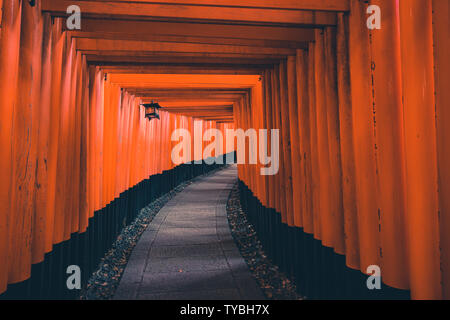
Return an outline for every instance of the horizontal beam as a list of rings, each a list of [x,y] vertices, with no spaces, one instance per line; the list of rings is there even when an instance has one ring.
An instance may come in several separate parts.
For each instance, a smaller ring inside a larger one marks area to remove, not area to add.
[[[195,89],[202,88],[224,89],[233,88],[240,88],[245,89],[252,88],[253,85],[238,83],[234,84],[224,83],[216,83],[212,84],[206,83],[180,83],[160,82],[148,83],[132,82],[128,83],[120,82],[115,82],[122,87],[127,88],[127,86],[135,87],[148,88],[158,88],[163,89],[170,88],[174,89],[183,88],[191,88]]]
[[[208,109],[203,109],[183,108],[166,108],[162,109],[162,110],[170,112],[176,112],[181,113],[179,112],[188,113],[202,114],[219,115],[223,115],[228,116],[233,114],[232,108],[227,107],[225,108],[220,108],[222,109],[216,108],[217,109],[212,108]]]
[[[187,115],[193,115],[201,117],[221,117],[219,118],[233,117],[233,113],[232,112],[216,111],[218,112],[210,111],[204,111],[206,110],[200,111],[180,110],[165,110],[172,113],[175,113]]]
[[[337,21],[335,12],[315,11],[308,11],[281,9],[269,9],[234,7],[222,7],[212,10],[211,6],[191,5],[174,5],[137,2],[90,1],[61,0],[42,0],[42,11],[49,12],[53,15],[67,17],[66,9],[71,5],[78,5],[84,16],[91,17],[101,17],[135,19],[171,20],[192,21],[222,21],[238,23],[249,23],[259,25],[271,24],[286,25],[291,24],[296,25],[319,26],[336,25]]]
[[[222,119],[220,120],[227,119],[233,119],[233,117],[232,113],[226,114],[208,114],[198,113],[200,114],[195,113],[177,112],[171,112],[170,110],[170,113],[176,114],[193,117],[202,118],[206,118],[211,120],[214,119]]]
[[[236,46],[259,47],[281,48],[298,49],[306,49],[309,42],[315,39],[307,40],[311,37],[306,37],[306,39],[295,41],[266,40],[254,39],[243,39],[212,37],[199,37],[170,35],[156,35],[147,33],[144,35],[132,33],[116,32],[93,32],[73,31],[69,31],[69,36],[73,38],[103,39],[108,40],[127,40],[144,41],[161,42],[174,43],[179,45],[184,43],[197,44],[224,45]],[[313,29],[306,29],[309,30],[313,33]]]
[[[149,102],[152,100],[160,102],[160,104],[162,104],[175,101],[178,102],[184,102],[185,104],[194,105],[194,103],[196,99],[189,99],[181,97],[167,98],[159,96],[157,96],[149,94],[142,94],[138,92],[136,93],[129,93],[140,97],[144,100]],[[231,102],[226,104],[235,103],[239,99],[243,97],[243,95],[237,95],[232,97],[231,96],[227,97],[229,100]],[[219,102],[225,97],[208,97],[209,101],[213,102],[215,101]]]
[[[256,74],[261,75],[265,69],[269,68],[269,66],[253,66],[255,67],[241,65],[218,67],[213,65],[193,66],[178,66],[142,65],[133,65],[130,64],[126,65],[102,65],[101,68],[105,73],[130,73],[137,74],[135,73],[150,74],[231,74],[240,75],[238,74],[249,75]]]
[[[234,119],[233,116],[226,117],[220,116],[216,117],[212,116],[192,116],[195,118],[207,120],[217,121],[218,120],[222,121],[225,120],[230,120]]]
[[[209,88],[201,89],[154,89],[148,88],[150,89],[145,90],[146,92],[157,95],[167,95],[171,96],[172,94],[179,95],[185,95],[194,94],[198,95],[219,94],[245,94],[250,92],[248,90],[236,89],[207,89]],[[129,90],[133,90],[131,87]]]
[[[228,106],[219,106],[207,108],[201,108],[191,107],[185,106],[187,107],[163,107],[165,111],[184,112],[193,112],[200,113],[204,112],[219,113],[229,114],[233,112],[233,108]]]
[[[174,107],[193,108],[197,107],[198,108],[205,107],[203,108],[218,107],[232,107],[233,103],[233,101],[211,101],[207,100],[197,101],[189,101],[189,102],[181,100],[179,101],[165,101],[163,105],[161,100],[158,100],[158,101],[162,107],[167,108]]]
[[[162,64],[167,58],[178,59],[175,61],[184,61],[184,58],[188,59],[195,58],[206,61],[202,59],[252,59],[258,61],[263,61],[266,59],[271,59],[274,63],[278,63],[283,59],[287,59],[285,55],[267,54],[233,53],[221,53],[199,52],[195,53],[187,52],[168,52],[170,51],[161,52],[137,50],[129,49],[131,50],[124,50],[120,51],[114,50],[80,50],[81,53],[87,56],[94,55],[98,57],[103,61],[112,55],[121,59],[154,59]]]
[[[286,42],[303,42],[314,41],[315,37],[314,33],[314,29],[302,27],[301,28],[268,26],[256,26],[223,24],[185,23],[138,20],[132,20],[90,19],[83,16],[81,28],[81,33],[98,33],[102,35],[115,34],[128,34],[141,38],[163,36],[175,38],[178,37],[184,37],[184,42],[197,42],[198,38],[209,39],[229,39],[229,41],[249,41],[256,40]]]
[[[164,103],[170,102],[177,101],[177,102],[182,101],[187,104],[192,105],[196,100],[203,99],[207,99],[212,102],[217,101],[221,101],[225,100],[235,102],[245,96],[245,94],[227,94],[222,95],[218,94],[214,95],[215,94],[203,95],[180,95],[182,94],[170,96],[164,95],[158,95],[150,93],[143,92],[131,90],[126,89],[130,93],[140,97],[144,100],[148,101],[155,100]]]
[[[216,115],[198,114],[189,114],[185,113],[184,115],[190,116],[198,118],[203,118],[211,120],[216,119],[221,119],[219,120],[228,119],[233,119],[233,115],[232,114],[224,115]]]
[[[261,8],[282,9],[305,10],[337,11],[350,11],[350,4],[349,0],[158,0],[154,1],[148,0],[113,0],[116,2],[131,2],[148,3],[169,4],[202,5],[218,7],[222,6],[229,7],[238,7]]]
[[[223,57],[193,56],[185,56],[181,60],[179,56],[133,56],[121,55],[107,54],[91,52],[92,53],[85,53],[88,64],[92,65],[96,65],[108,63],[119,63],[124,64],[128,63],[141,64],[155,63],[160,64],[178,64],[182,61],[184,65],[202,65],[206,64],[229,65],[242,65],[246,66],[253,65],[259,66],[279,63],[279,59],[264,57],[266,58],[244,57]]]
[[[182,106],[178,107],[163,107],[163,110],[167,111],[186,112],[205,112],[224,113],[232,113],[233,111],[233,107],[227,106],[220,106],[206,107],[186,106]]]
[[[136,51],[142,54],[146,52],[157,53],[197,53],[220,54],[239,54],[265,56],[263,55],[282,56],[295,55],[297,50],[285,48],[270,48],[262,47],[240,46],[225,45],[205,44],[181,43],[148,41],[122,40],[96,39],[78,38],[76,41],[76,48],[81,51],[98,51],[105,52],[110,51],[115,52],[122,51],[131,52]]]
[[[256,75],[202,75],[180,74],[112,74],[107,76],[111,82],[125,87],[129,86],[135,88],[187,88],[252,88],[261,78]]]
[[[194,101],[202,99],[207,99],[210,101],[218,101],[229,100],[236,101],[244,96],[249,93],[245,90],[241,91],[223,91],[201,90],[193,89],[192,92],[183,89],[177,90],[169,90],[154,91],[154,89],[138,88],[127,87],[126,89],[128,93],[141,97],[144,99],[151,100],[151,99],[156,100],[163,102],[168,101],[179,101],[181,100],[191,104],[193,100]]]

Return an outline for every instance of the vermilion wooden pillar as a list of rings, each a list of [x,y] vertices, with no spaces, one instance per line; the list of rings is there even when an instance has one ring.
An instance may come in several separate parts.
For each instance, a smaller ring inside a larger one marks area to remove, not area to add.
[[[308,85],[309,107],[309,116],[310,134],[311,138],[310,142],[311,152],[311,198],[312,203],[311,210],[312,210],[314,234],[315,239],[320,239],[321,235],[321,228],[319,216],[320,212],[320,196],[319,192],[320,184],[318,160],[317,128],[316,113],[316,79],[315,56],[316,44],[311,42],[308,46]]]
[[[240,128],[240,124],[241,114],[240,105],[239,101],[238,101],[233,104],[233,105],[234,125],[236,129],[239,129]],[[244,181],[244,179],[242,170],[242,166],[237,161],[238,177],[239,179],[243,181]],[[235,141],[233,139],[233,145],[235,145]],[[193,134],[193,130],[192,129],[191,134]],[[192,149],[192,156],[193,154],[193,147]],[[238,151],[237,147],[236,150],[237,151]]]
[[[410,281],[413,299],[438,299],[442,297],[440,266],[439,237],[439,219],[436,133],[434,82],[433,67],[434,69],[432,22],[432,1],[425,2],[418,0],[401,0],[400,5],[400,30],[402,66],[406,168],[406,218],[408,222],[408,234]]]
[[[249,152],[251,152],[250,144],[250,140],[247,138],[244,144],[245,146],[245,162],[244,167],[246,172],[246,176],[247,180],[246,183],[249,187],[249,188],[255,192],[255,187],[254,180],[255,178],[253,172],[253,165],[250,164],[249,159]],[[242,108],[243,112],[242,113],[243,120],[242,124],[242,128],[244,132],[248,130],[251,126],[250,117],[251,119],[251,112],[248,94],[243,99]]]
[[[300,138],[298,116],[298,107],[297,100],[298,96],[297,87],[297,77],[296,56],[289,56],[287,60],[287,77],[288,99],[289,123],[291,147],[291,171],[293,202],[293,225],[299,227],[303,227],[303,198],[305,194],[301,191],[304,184],[304,180],[302,174],[303,162],[300,157]]]
[[[107,153],[108,160],[109,164],[107,178],[108,176],[107,185],[107,203],[113,201],[115,197],[115,188],[117,177],[117,160],[119,144],[119,135],[118,131],[120,130],[119,115],[120,103],[119,105],[120,97],[120,89],[117,85],[113,84],[109,86],[109,105],[106,110],[105,115],[105,119],[107,113],[109,113],[108,118],[110,120],[104,122],[105,130],[106,132],[106,127],[110,128],[108,131],[108,138],[104,140],[107,142],[109,147]]]
[[[3,292],[6,288],[8,280],[8,259],[9,237],[8,223],[10,215],[11,174],[12,168],[11,142],[13,123],[13,114],[16,96],[19,61],[20,35],[21,27],[21,5],[17,5],[12,1],[4,1],[0,43],[0,67],[2,71],[0,73],[0,115],[1,119],[0,132],[0,146],[2,154],[0,158],[0,174],[2,178],[2,182],[0,185],[0,218],[0,260],[4,262],[0,266],[0,292]]]
[[[96,101],[98,97],[97,93],[99,89],[97,83],[99,80],[100,75],[95,67],[91,66],[89,69],[89,138],[89,174],[88,183],[89,187],[88,191],[89,197],[89,217],[93,217],[94,212],[97,210],[97,177],[98,173],[97,166],[97,143],[96,138],[97,134],[97,114]]]
[[[399,22],[398,1],[378,1],[370,2],[381,7],[383,18],[383,27],[379,30],[375,29],[371,33],[373,62],[372,73],[373,79],[375,131],[377,171],[377,192],[379,196],[378,204],[380,220],[380,241],[382,252],[382,271],[383,281],[387,284],[397,288],[405,289],[409,287],[407,264],[407,245],[405,237],[405,185],[405,168],[403,123],[402,88]]]
[[[249,97],[248,101],[249,113],[249,117],[248,128],[254,129],[258,133],[259,119],[259,105],[256,96],[256,90],[252,87]],[[259,172],[258,163],[251,165],[253,182],[252,190],[254,190],[256,196],[261,202],[264,201],[262,193],[262,186]],[[255,147],[249,142],[249,156],[256,149],[256,153],[253,154],[258,155],[258,146],[257,142]]]
[[[156,122],[151,122],[150,127],[150,146],[149,150],[150,154],[149,153],[150,169],[150,175],[154,175],[156,173],[155,164],[155,155],[157,151],[155,148],[156,147],[155,136]]]
[[[111,101],[112,97],[112,84],[106,75],[106,79],[107,80],[103,81],[104,95],[103,106],[104,109],[102,131],[103,129],[103,136],[102,161],[103,166],[102,175],[102,208],[108,203],[109,199],[109,187],[111,176],[110,177],[111,163],[111,156],[112,144],[116,142],[113,141],[113,136],[112,132],[113,128],[112,122],[113,114],[113,109],[114,107]]]
[[[73,147],[71,152],[71,156],[69,170],[71,170],[71,177],[69,181],[71,197],[70,198],[70,211],[71,215],[70,224],[66,238],[67,240],[70,239],[71,235],[79,231],[79,217],[80,213],[79,206],[79,189],[81,172],[80,171],[80,157],[81,149],[80,151],[81,125],[81,106],[80,106],[82,95],[81,91],[82,83],[81,85],[82,75],[82,63],[81,52],[76,52],[74,55],[75,62],[73,66],[71,97],[71,128],[70,143]]]
[[[137,112],[134,106],[134,97],[128,94],[127,104],[128,108],[127,123],[127,135],[126,158],[126,169],[124,179],[124,188],[127,189],[129,188],[131,184],[130,182],[131,166],[132,156],[131,152],[133,135],[133,121],[134,113]],[[160,129],[159,127],[158,136],[158,143],[161,137],[160,133]]]
[[[45,243],[48,223],[47,218],[48,191],[49,189],[49,168],[48,163],[50,147],[51,114],[52,62],[52,44],[53,32],[50,15],[43,15],[43,22],[42,67],[39,108],[39,138],[37,148],[35,200],[36,204],[33,230],[32,253],[32,263],[38,263],[42,261],[46,252]]]
[[[262,87],[261,96],[261,102],[260,129],[268,129],[267,109],[268,107],[267,100],[268,102],[267,93],[267,84],[266,79],[267,81],[265,74],[261,78]],[[266,207],[269,208],[271,203],[270,196],[271,198],[270,189],[270,176],[262,176],[263,181],[265,186],[263,191],[266,199]],[[266,143],[266,150],[269,151],[270,131],[265,135]],[[260,162],[260,170],[265,166]],[[259,152],[261,153],[260,145],[258,145]],[[258,142],[260,142],[260,137],[258,133]],[[269,154],[271,153],[266,153]]]
[[[303,181],[300,185],[300,191],[302,194],[302,225],[306,233],[313,234],[314,232],[313,227],[314,223],[313,218],[313,210],[312,206],[313,202],[312,184],[311,151],[310,113],[310,104],[309,81],[311,69],[309,71],[308,61],[309,53],[304,50],[297,50],[296,60],[297,94],[297,98],[298,114],[297,114],[299,130],[299,153],[301,165],[301,176]]]
[[[170,166],[169,162],[170,160],[168,157],[168,149],[169,144],[168,144],[170,125],[170,118],[168,114],[166,112],[165,117],[162,118],[164,123],[164,125],[162,135],[162,149],[163,151],[162,156],[163,162],[162,160],[163,167],[163,171],[164,171],[168,170]],[[206,130],[206,126],[204,122],[203,124],[203,132],[207,131]]]
[[[89,185],[89,91],[88,93],[89,85],[89,71],[85,57],[82,58],[82,68],[83,72],[81,81],[82,91],[81,103],[79,113],[80,111],[80,173],[79,196],[79,209],[80,213],[79,218],[79,232],[82,233],[86,231],[88,226],[89,212],[89,195],[88,191]]]
[[[157,150],[160,150],[161,148],[161,121],[158,121],[156,124],[156,141],[155,146]],[[156,159],[155,166],[156,172],[157,174],[161,173],[161,158],[160,153],[158,153]]]
[[[325,81],[325,51],[324,30],[316,30],[316,43],[314,51],[315,55],[315,70],[316,110],[317,132],[318,166],[319,170],[318,174],[320,182],[319,197],[320,197],[319,206],[319,215],[321,230],[321,239],[324,246],[333,247],[334,243],[334,224],[335,220],[332,211],[331,192],[333,192],[332,186],[329,156],[328,129],[326,96]]]
[[[292,185],[292,179],[291,146],[291,139],[289,125],[289,120],[290,116],[289,111],[289,101],[287,83],[287,65],[286,61],[282,61],[279,68],[280,90],[280,104],[281,128],[281,133],[283,141],[283,155],[284,171],[285,189],[287,222],[288,226],[294,226],[293,192]]]
[[[434,69],[436,109],[437,139],[439,187],[440,231],[441,265],[442,273],[443,299],[450,299],[450,233],[447,231],[450,230],[450,169],[448,165],[450,162],[450,126],[448,125],[450,121],[450,110],[448,106],[450,99],[450,92],[448,89],[450,86],[450,62],[447,55],[450,51],[450,34],[449,24],[450,14],[449,1],[443,0],[433,0],[433,21]]]
[[[359,245],[358,220],[356,202],[356,187],[355,164],[353,138],[353,130],[352,111],[349,64],[348,39],[348,19],[342,14],[338,14],[337,37],[337,77],[339,104],[339,120],[342,175],[343,212],[344,218],[346,265],[351,268],[358,270],[360,266]]]
[[[62,75],[63,57],[65,49],[66,35],[61,33],[61,21],[56,19],[52,32],[52,61],[51,90],[50,111],[49,144],[47,163],[48,172],[47,181],[46,227],[45,252],[51,252],[53,248],[53,240],[55,213],[56,183],[58,156],[60,111],[59,105],[60,105]]]
[[[278,175],[278,185],[280,192],[280,206],[279,211],[281,214],[281,219],[283,223],[287,223],[287,212],[288,210],[286,190],[285,168],[285,164],[284,157],[287,155],[284,153],[286,140],[285,142],[284,138],[281,117],[280,106],[281,102],[280,97],[280,82],[279,78],[280,72],[280,66],[275,64],[273,74],[273,83],[272,87],[274,99],[273,109],[274,115],[274,119],[276,122],[275,128],[279,129],[280,141],[280,157],[279,161],[280,163],[280,167]]]
[[[250,164],[250,154],[254,148],[251,144],[250,140],[247,140],[246,155],[247,157],[246,162],[250,165],[248,165],[250,181],[250,187],[258,198],[259,193],[258,182],[258,178],[256,173],[257,169],[255,164]],[[245,100],[245,104],[244,104],[246,112],[245,113],[246,123],[246,127],[245,131],[252,128],[254,129],[254,117],[253,112],[257,112],[255,107],[253,107],[252,103],[252,99],[251,95],[247,95]]]
[[[239,145],[237,145],[238,154],[237,159],[238,163],[242,163],[240,165],[242,171],[243,181],[247,184],[245,185],[249,186],[250,181],[248,173],[248,166],[247,159],[245,156],[242,161],[239,155],[240,152],[242,154],[243,150],[242,151]],[[245,132],[246,128],[245,112],[244,103],[244,98],[240,98],[238,104],[238,110],[239,114],[238,117],[238,128],[244,130]],[[244,148],[248,147],[247,146],[245,142],[244,144]],[[247,150],[245,149],[247,153]]]
[[[260,79],[252,89],[251,93],[252,97],[251,102],[254,109],[253,116],[254,114],[254,123],[253,127],[256,131],[257,135],[256,147],[257,153],[255,169],[255,174],[257,186],[258,186],[259,198],[263,206],[268,207],[268,199],[266,179],[268,177],[261,175],[261,170],[262,166],[259,160],[260,147],[259,134],[259,129],[265,129],[264,121],[265,111],[264,107],[263,86],[263,81],[262,76]]]
[[[41,13],[35,8],[25,5],[22,10],[22,25],[20,37],[20,46],[18,80],[18,87],[16,99],[16,106],[14,110],[12,140],[13,164],[11,190],[11,204],[9,224],[10,239],[9,248],[9,283],[14,283],[26,280],[30,275],[31,269],[32,237],[33,221],[35,210],[34,193],[39,125],[39,105],[40,97],[42,34],[43,24],[39,22]]]
[[[129,153],[130,151],[129,166],[129,171],[128,184],[127,188],[130,188],[136,185],[136,163],[137,141],[138,136],[137,131],[138,121],[140,114],[140,109],[136,100],[134,96],[133,96],[130,102],[131,111],[130,124],[130,146]],[[164,132],[160,132],[160,136],[162,140]],[[161,157],[162,157],[164,151],[161,151]]]
[[[339,130],[339,117],[337,87],[336,56],[336,27],[329,27],[325,29],[324,40],[325,48],[325,68],[326,72],[325,83],[325,88],[328,132],[328,144],[330,167],[330,187],[331,191],[330,198],[330,212],[333,219],[332,225],[333,241],[333,247],[335,252],[339,254],[345,254],[344,233],[344,226],[342,202],[342,183],[341,179],[342,175],[341,164],[340,141]]]
[[[66,123],[66,133],[65,150],[66,148],[65,155],[66,158],[63,170],[61,166],[58,171],[65,171],[63,180],[58,181],[65,184],[64,191],[65,189],[64,200],[64,208],[63,212],[65,213],[62,221],[64,226],[63,239],[65,241],[69,239],[72,228],[73,200],[74,197],[73,192],[73,184],[74,174],[73,170],[74,146],[73,140],[74,134],[74,113],[73,115],[74,107],[74,86],[76,83],[76,57],[74,44],[68,37],[69,47],[68,45],[69,50],[67,53],[70,57],[70,61],[68,66],[70,69],[67,85],[67,91],[68,89],[66,104],[67,112]]]
[[[92,94],[93,98],[91,104],[92,112],[94,113],[93,120],[93,149],[94,163],[93,188],[94,202],[93,213],[101,209],[101,193],[102,189],[101,182],[102,169],[101,160],[101,151],[103,147],[101,136],[103,133],[102,122],[103,124],[102,111],[103,98],[102,91],[102,83],[104,80],[103,75],[99,68],[95,68],[94,89]]]
[[[72,174],[69,170],[73,153],[71,141],[72,131],[72,103],[71,98],[73,75],[73,65],[75,64],[74,55],[74,42],[68,39],[65,55],[64,64],[62,71],[62,77],[61,98],[59,107],[60,109],[60,121],[57,170],[56,181],[55,213],[54,232],[54,245],[69,239],[71,226],[71,184]]]
[[[325,29],[325,37],[324,41],[325,47],[325,62],[326,72],[325,83],[326,105],[328,133],[329,165],[330,163],[330,187],[331,193],[329,196],[332,221],[333,247],[335,252],[342,255],[345,254],[344,231],[344,225],[342,199],[342,179],[340,144],[339,118],[337,85],[337,71],[336,64],[337,60],[336,43],[336,27],[329,27]]]
[[[274,129],[278,130],[279,134],[280,143],[279,144],[279,169],[278,173],[274,176],[274,180],[276,192],[275,193],[274,203],[276,211],[280,213],[284,212],[284,206],[285,200],[281,195],[283,190],[281,178],[283,174],[283,166],[282,157],[283,143],[280,131],[279,120],[277,109],[278,97],[277,86],[275,76],[277,72],[276,66],[270,73],[270,82],[272,103],[271,114],[273,130]]]
[[[115,141],[114,147],[112,153],[113,161],[113,166],[111,170],[112,177],[112,185],[110,191],[111,202],[116,198],[118,198],[122,190],[118,189],[120,174],[120,159],[121,153],[120,149],[122,144],[122,134],[123,132],[121,118],[122,113],[121,96],[121,88],[116,84],[114,88],[115,92],[114,99],[115,108],[111,111],[114,117],[114,120],[113,127],[114,125],[113,138]],[[146,157],[147,161],[149,157]]]
[[[371,67],[370,54],[369,34],[366,25],[366,13],[367,5],[362,3],[358,0],[352,0],[352,8],[349,19],[349,56],[351,91],[353,130],[353,137],[355,157],[356,189],[356,204],[358,211],[358,229],[360,256],[360,268],[362,272],[366,272],[367,267],[371,265],[380,265],[379,252],[380,252],[379,241],[378,198],[375,188],[376,182],[376,170],[373,113],[373,102],[370,67]]]
[[[124,190],[123,186],[124,166],[124,157],[125,159],[124,149],[126,133],[125,124],[126,115],[125,111],[127,106],[124,106],[124,93],[121,89],[118,99],[118,110],[117,108],[118,116],[118,124],[117,135],[118,143],[117,147],[116,164],[116,181],[114,191],[115,198],[118,198],[123,191]]]
[[[264,93],[265,101],[265,127],[268,131],[267,138],[267,152],[273,157],[273,151],[271,148],[272,141],[271,138],[271,131],[274,127],[273,126],[272,107],[273,109],[272,100],[272,95],[271,70],[265,70],[264,77],[264,83],[265,95]],[[275,175],[267,176],[268,200],[269,208],[276,208],[276,192],[277,192]]]

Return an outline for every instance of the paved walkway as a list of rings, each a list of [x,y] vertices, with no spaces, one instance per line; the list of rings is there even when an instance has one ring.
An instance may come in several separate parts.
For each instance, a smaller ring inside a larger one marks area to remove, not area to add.
[[[168,202],[156,216],[141,237],[133,251],[115,295],[114,299],[185,300],[214,299],[220,300],[265,299],[261,291],[240,254],[231,236],[226,213],[226,203],[231,189],[236,180],[237,171],[235,166],[231,166],[210,176],[200,178]]]

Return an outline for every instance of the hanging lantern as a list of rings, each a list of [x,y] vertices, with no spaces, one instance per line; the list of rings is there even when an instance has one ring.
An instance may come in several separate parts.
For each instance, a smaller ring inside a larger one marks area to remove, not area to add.
[[[158,103],[154,103],[153,101],[150,103],[145,103],[140,105],[145,107],[145,117],[151,120],[155,118],[158,119],[160,119],[159,114],[159,109],[162,108]]]

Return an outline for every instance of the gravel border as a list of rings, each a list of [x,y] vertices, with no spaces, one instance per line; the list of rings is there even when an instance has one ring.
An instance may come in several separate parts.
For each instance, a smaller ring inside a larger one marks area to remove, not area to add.
[[[169,192],[163,195],[142,209],[132,223],[124,228],[113,244],[111,248],[100,261],[98,269],[93,272],[86,285],[82,288],[79,299],[82,300],[110,300],[112,299],[119,284],[122,275],[132,251],[144,231],[165,204],[171,199],[187,187],[198,179],[212,174],[227,167],[227,165],[194,178],[181,184]]]
[[[243,212],[240,201],[238,183],[233,186],[227,202],[227,215],[232,235],[237,245],[242,256],[246,262],[253,276],[264,293],[267,298],[273,300],[304,300],[305,298],[298,294],[294,283],[283,273],[279,269],[276,265],[272,263],[265,253],[253,227],[248,221],[245,213]]]

